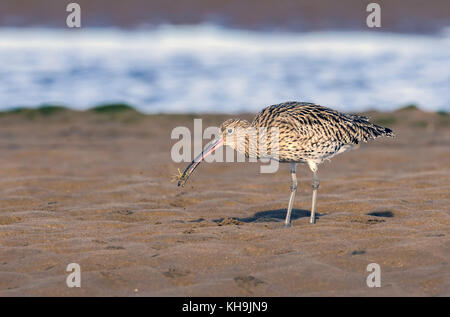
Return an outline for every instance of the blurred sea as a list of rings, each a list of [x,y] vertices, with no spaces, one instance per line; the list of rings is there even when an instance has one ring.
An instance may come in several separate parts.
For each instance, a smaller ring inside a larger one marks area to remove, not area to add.
[[[44,104],[60,104],[77,109],[85,109],[95,105],[112,102],[127,102],[146,113],[167,112],[252,112],[260,110],[263,106],[290,100],[309,101],[346,111],[361,111],[371,109],[392,110],[406,104],[415,103],[424,110],[450,110],[450,29],[444,29],[439,35],[423,35],[384,33],[373,31],[292,33],[283,31],[278,33],[229,29],[207,24],[193,26],[179,26],[163,25],[153,29],[124,30],[112,28],[59,29],[43,28],[0,28],[0,110],[16,107],[34,107]]]

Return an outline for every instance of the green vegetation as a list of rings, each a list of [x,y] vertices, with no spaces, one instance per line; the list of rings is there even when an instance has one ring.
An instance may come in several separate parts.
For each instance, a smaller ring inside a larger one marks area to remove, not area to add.
[[[111,104],[105,104],[93,107],[89,111],[95,112],[97,113],[114,114],[126,112],[138,112],[133,107],[127,104],[123,103],[115,103]]]
[[[96,106],[88,110],[88,112],[103,114],[107,115],[107,117],[114,119],[120,119],[120,120],[133,122],[140,118],[143,115],[130,105],[123,103],[114,103],[110,104],[105,104]],[[65,107],[60,105],[45,104],[36,108],[18,107],[14,108],[4,111],[0,111],[0,116],[15,115],[22,116],[28,119],[33,119],[39,117],[45,117],[52,116],[56,114],[63,113],[67,111],[76,112]]]
[[[417,110],[420,108],[415,104],[410,104],[406,105],[398,109],[398,111],[410,111]]]
[[[117,120],[122,122],[128,124],[134,123],[144,118],[144,114],[138,111],[133,107],[125,103],[112,103],[110,104],[104,104],[96,106],[88,110],[88,112],[100,114],[106,119],[111,120]],[[105,120],[100,118],[99,118],[99,120]]]
[[[35,110],[41,115],[52,115],[54,114],[69,110],[66,107],[57,105],[44,105],[40,107]]]
[[[38,116],[49,116],[54,114],[63,112],[68,110],[66,107],[58,105],[42,105],[41,107],[35,108],[17,107],[0,113],[2,116],[10,114],[21,115],[25,116],[27,118],[31,119]]]

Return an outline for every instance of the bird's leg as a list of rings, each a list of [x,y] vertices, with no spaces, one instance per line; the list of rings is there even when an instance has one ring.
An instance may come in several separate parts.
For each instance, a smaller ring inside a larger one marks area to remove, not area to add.
[[[316,207],[317,193],[319,186],[320,183],[319,180],[317,173],[317,171],[313,171],[313,175],[312,188],[313,191],[312,196],[312,206],[311,211],[310,224],[314,224],[315,222],[315,215]]]
[[[291,213],[295,196],[296,191],[297,187],[296,168],[296,163],[291,163],[291,184],[290,191],[291,191],[289,203],[285,220],[284,227],[289,227],[291,226],[291,222],[290,217],[291,219]]]

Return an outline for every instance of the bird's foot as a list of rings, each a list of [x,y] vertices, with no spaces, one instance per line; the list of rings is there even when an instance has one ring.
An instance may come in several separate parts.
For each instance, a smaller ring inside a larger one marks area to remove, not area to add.
[[[283,224],[283,228],[289,228],[293,225],[292,224],[290,221],[289,223],[285,223]]]

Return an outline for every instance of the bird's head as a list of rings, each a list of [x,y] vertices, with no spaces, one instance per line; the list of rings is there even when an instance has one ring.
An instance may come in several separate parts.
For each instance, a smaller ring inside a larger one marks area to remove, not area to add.
[[[223,144],[230,146],[236,150],[238,142],[244,142],[244,138],[246,134],[247,129],[250,127],[250,123],[248,121],[239,119],[229,119],[222,123],[221,128]]]
[[[187,167],[184,171],[178,178],[178,186],[184,186],[186,182],[189,177],[200,163],[217,148],[221,146],[226,145],[230,146],[236,149],[238,143],[244,140],[243,138],[245,130],[250,126],[249,122],[245,120],[235,119],[229,119],[222,123],[221,128],[221,135],[207,144],[202,151]]]

